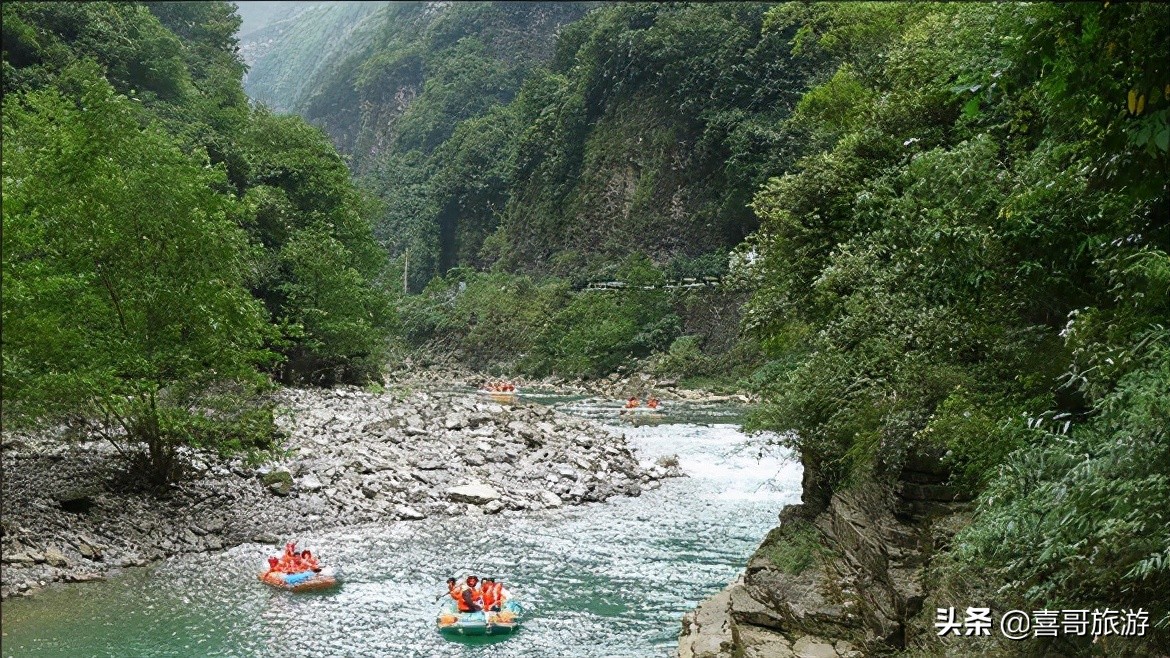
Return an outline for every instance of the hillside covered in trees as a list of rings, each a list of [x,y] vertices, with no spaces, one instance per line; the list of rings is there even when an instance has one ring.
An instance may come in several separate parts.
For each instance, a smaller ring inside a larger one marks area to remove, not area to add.
[[[907,459],[941,458],[957,486],[982,498],[974,523],[957,537],[934,581],[1013,605],[1083,607],[1102,600],[1145,604],[1166,624],[1167,610],[1155,593],[1169,586],[1168,374],[1167,145],[1167,10],[1155,5],[845,5],[618,5],[567,16],[551,47],[517,67],[495,47],[503,37],[544,44],[552,33],[531,22],[549,8],[475,5],[440,11],[429,5],[387,10],[386,35],[355,53],[319,99],[299,108],[349,153],[360,180],[386,203],[377,231],[398,267],[409,249],[413,289],[454,267],[492,269],[492,278],[461,269],[404,304],[407,329],[429,335],[465,333],[464,347],[506,344],[557,371],[596,339],[556,330],[556,326],[622,317],[624,311],[561,301],[542,273],[578,282],[640,267],[646,277],[726,270],[726,259],[705,270],[703,256],[737,251],[735,276],[753,292],[743,322],[763,363],[752,378],[766,398],[755,425],[787,431],[807,470],[806,503],[811,516],[849,486],[890,486]],[[663,350],[681,331],[653,320],[671,313],[630,301],[627,331]],[[447,290],[458,280],[470,285],[450,309]],[[991,575],[978,583],[962,573]]]
[[[933,3],[403,3],[306,9],[258,28],[249,91],[290,115],[247,102],[236,39],[241,19],[227,3],[8,3],[4,4],[4,422],[82,418],[140,446],[159,480],[177,475],[176,445],[263,446],[271,411],[223,402],[271,379],[319,384],[377,379],[390,346],[430,346],[497,373],[599,377],[642,359],[662,376],[723,375],[762,399],[750,425],[796,452],[804,468],[803,505],[756,556],[794,580],[848,562],[836,532],[844,497],[895,500],[924,468],[957,505],[927,519],[905,568],[916,589],[896,604],[877,604],[899,547],[874,546],[874,561],[848,563],[853,614],[778,623],[771,633],[805,623],[819,635],[848,639],[869,652],[1152,655],[1170,647],[1170,187],[1170,8],[1156,3],[987,4]],[[1151,627],[1143,638],[1056,637],[980,644],[939,637],[931,625],[935,605],[1034,610],[1117,608],[1149,610]],[[667,281],[706,275],[724,277],[712,296],[658,292]],[[631,288],[615,295],[577,292],[596,278],[624,280]],[[701,324],[720,308],[736,330],[730,338]],[[802,606],[770,597],[757,589],[763,609]]]
[[[176,475],[175,449],[186,444],[265,446],[272,427],[262,408],[239,407],[234,390],[263,383],[266,374],[286,382],[364,381],[380,370],[393,311],[378,281],[386,262],[369,228],[370,207],[326,136],[302,120],[251,107],[240,84],[244,69],[236,51],[237,16],[229,3],[97,3],[5,3],[3,10],[4,81],[3,332],[4,424],[68,417],[95,422],[129,453],[144,444],[151,478],[164,480]]]

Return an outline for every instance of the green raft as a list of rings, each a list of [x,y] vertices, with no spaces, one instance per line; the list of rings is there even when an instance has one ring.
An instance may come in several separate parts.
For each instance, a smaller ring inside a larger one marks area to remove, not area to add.
[[[459,612],[455,601],[449,601],[440,608],[437,620],[438,629],[444,636],[469,636],[508,635],[519,629],[523,610],[519,604],[513,601],[507,601],[500,612]]]

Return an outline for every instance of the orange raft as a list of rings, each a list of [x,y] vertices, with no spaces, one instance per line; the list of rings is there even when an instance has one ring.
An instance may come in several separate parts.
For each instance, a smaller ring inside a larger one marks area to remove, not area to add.
[[[303,592],[327,590],[335,587],[340,583],[332,569],[326,568],[318,572],[309,571],[293,574],[284,574],[270,571],[258,573],[258,577],[260,581],[277,588],[295,592]]]

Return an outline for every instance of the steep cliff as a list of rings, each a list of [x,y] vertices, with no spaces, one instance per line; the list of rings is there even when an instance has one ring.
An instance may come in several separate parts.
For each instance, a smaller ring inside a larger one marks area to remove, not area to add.
[[[947,547],[955,532],[969,521],[969,504],[962,492],[945,484],[949,475],[934,458],[913,460],[892,482],[866,479],[833,494],[827,505],[808,503],[786,507],[780,514],[781,524],[767,536],[749,561],[743,577],[684,617],[679,650],[680,658],[785,658],[841,658],[888,653],[906,648],[908,632],[926,599],[923,583],[933,557]]]

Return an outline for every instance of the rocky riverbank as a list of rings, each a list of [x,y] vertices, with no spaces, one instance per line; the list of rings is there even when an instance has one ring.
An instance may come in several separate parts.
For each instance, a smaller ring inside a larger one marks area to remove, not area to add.
[[[805,503],[786,507],[780,514],[780,522],[751,557],[741,578],[683,617],[678,658],[854,658],[864,655],[887,655],[907,648],[926,599],[923,583],[931,559],[968,520],[970,505],[958,490],[946,485],[948,474],[935,459],[915,459],[890,481],[864,481],[820,501],[806,466]]]
[[[681,387],[678,380],[660,377],[636,369],[617,372],[601,378],[584,378],[568,379],[557,377],[530,378],[519,375],[497,377],[473,370],[453,360],[417,356],[406,360],[397,371],[392,370],[385,379],[393,387],[401,387],[416,390],[431,390],[455,387],[477,389],[489,381],[503,379],[515,384],[522,393],[548,393],[570,395],[583,395],[606,399],[623,400],[633,396],[643,399],[651,395],[663,401],[745,404],[757,401],[746,392],[726,394]]]
[[[622,436],[591,422],[533,404],[502,405],[474,395],[426,391],[373,393],[346,388],[329,390],[284,389],[277,395],[285,412],[277,422],[287,435],[282,458],[255,468],[238,458],[226,461],[207,454],[191,455],[202,475],[177,485],[163,496],[137,491],[123,483],[124,463],[109,445],[95,441],[67,444],[49,435],[4,437],[0,596],[29,595],[53,580],[73,582],[103,578],[120,568],[142,565],[180,553],[219,550],[245,542],[276,544],[299,533],[356,524],[418,520],[433,515],[472,515],[509,513],[601,501],[613,496],[636,496],[663,478],[681,475],[676,466],[641,467]]]

